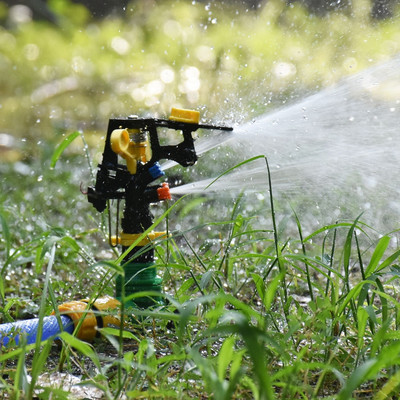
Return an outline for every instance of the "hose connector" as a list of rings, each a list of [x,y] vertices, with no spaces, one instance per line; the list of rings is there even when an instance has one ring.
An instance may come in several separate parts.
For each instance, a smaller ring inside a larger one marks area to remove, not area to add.
[[[109,296],[105,296],[98,299],[92,303],[86,299],[78,301],[72,301],[61,304],[58,308],[60,314],[69,316],[74,323],[75,329],[79,328],[77,335],[78,338],[85,341],[92,341],[98,334],[98,329],[110,326],[120,326],[121,321],[118,317],[111,313],[111,311],[119,307],[121,302]],[[52,315],[55,315],[54,310]]]

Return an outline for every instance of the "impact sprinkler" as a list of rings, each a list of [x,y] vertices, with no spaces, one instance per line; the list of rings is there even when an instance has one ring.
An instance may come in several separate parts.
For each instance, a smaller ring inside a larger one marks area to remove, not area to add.
[[[109,222],[110,246],[122,246],[122,251],[127,253],[122,262],[125,274],[123,278],[119,276],[116,281],[116,298],[121,300],[124,285],[125,297],[140,292],[152,292],[161,293],[161,279],[157,277],[157,272],[154,264],[154,250],[150,243],[158,237],[165,236],[167,232],[151,232],[143,236],[153,223],[153,217],[149,208],[150,204],[171,199],[168,183],[164,182],[158,185],[149,185],[164,175],[159,163],[162,159],[174,161],[184,167],[193,166],[197,160],[192,133],[199,129],[232,131],[231,127],[199,124],[200,115],[198,111],[187,110],[172,108],[171,116],[167,119],[129,117],[121,119],[110,119],[108,127],[102,161],[98,168],[95,187],[88,187],[88,199],[99,212],[103,212],[111,199],[117,200],[116,236],[111,236],[111,218]],[[182,133],[183,139],[180,143],[173,145],[160,145],[159,132],[167,129],[174,130]],[[161,299],[154,297],[137,297],[135,301],[135,306],[144,308],[159,303]],[[122,233],[118,232],[119,220],[119,200],[125,201],[121,223]],[[125,160],[124,164],[119,163],[119,157]]]

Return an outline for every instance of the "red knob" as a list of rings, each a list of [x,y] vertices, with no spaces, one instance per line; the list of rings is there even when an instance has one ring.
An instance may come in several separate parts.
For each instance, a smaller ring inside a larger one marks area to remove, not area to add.
[[[163,186],[157,189],[158,199],[161,200],[169,200],[172,198],[171,195],[168,183],[165,182],[161,184]]]

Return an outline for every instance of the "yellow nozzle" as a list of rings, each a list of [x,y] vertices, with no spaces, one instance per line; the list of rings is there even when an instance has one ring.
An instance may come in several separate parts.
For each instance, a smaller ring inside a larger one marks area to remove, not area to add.
[[[169,118],[170,120],[180,122],[189,123],[193,123],[198,124],[200,119],[200,114],[198,111],[192,110],[180,109],[176,108],[172,108],[170,117]]]
[[[137,165],[137,161],[133,155],[130,150],[130,139],[128,131],[125,129],[117,129],[112,132],[110,140],[112,150],[119,155],[125,159],[127,163],[127,167],[128,171],[132,174],[136,174]]]
[[[130,133],[135,134],[141,133],[139,130],[116,129],[112,133],[110,138],[110,142],[112,150],[117,154],[118,154],[126,160],[127,166],[128,171],[132,174],[136,174],[137,168],[137,162],[140,161],[144,163],[148,162],[151,158],[151,150],[150,145],[148,140],[140,141],[136,142],[130,138]]]
[[[92,308],[88,308],[89,300],[71,301],[63,304],[58,307],[59,312],[68,316],[72,319],[75,327],[79,326],[79,330],[77,334],[77,337],[82,340],[89,341],[93,340],[97,334],[97,328],[100,328],[115,325],[113,326],[118,326],[122,323],[120,319],[107,311],[118,308],[121,305],[119,301],[109,296],[105,296],[98,299],[92,304]],[[51,314],[54,315],[55,311]]]

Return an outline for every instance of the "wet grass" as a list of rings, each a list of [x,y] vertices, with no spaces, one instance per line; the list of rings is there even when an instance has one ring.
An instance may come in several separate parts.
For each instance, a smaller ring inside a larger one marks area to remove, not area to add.
[[[69,390],[49,387],[44,377],[80,376],[83,394],[90,387],[104,398],[199,398],[229,399],[233,398],[282,399],[295,398],[334,399],[367,398],[382,399],[394,397],[399,383],[399,337],[398,250],[395,233],[378,237],[373,230],[362,222],[362,216],[352,221],[341,221],[322,227],[304,238],[300,215],[291,215],[298,231],[285,232],[281,227],[282,216],[274,208],[273,181],[263,190],[270,195],[263,208],[265,225],[260,227],[258,215],[246,215],[239,205],[246,200],[241,195],[232,203],[229,217],[194,226],[189,230],[173,230],[182,205],[189,206],[191,197],[183,198],[156,219],[156,224],[168,224],[172,236],[156,245],[157,265],[165,290],[166,305],[146,310],[123,309],[126,324],[122,330],[101,329],[102,340],[87,344],[64,332],[57,346],[50,341],[40,344],[2,347],[0,359],[2,398],[49,398],[50,393],[57,398],[67,398]],[[0,283],[1,321],[5,322],[30,316],[44,316],[64,301],[83,297],[92,298],[106,294],[112,295],[115,275],[121,272],[117,257],[101,239],[105,234],[97,215],[82,204],[85,216],[79,227],[69,214],[64,227],[36,222],[30,233],[21,227],[20,221],[27,221],[30,212],[12,206],[4,200],[1,212],[2,271]],[[64,177],[62,156],[57,168],[43,173],[44,180],[51,176],[56,185],[60,176],[73,181],[71,176]],[[44,203],[37,213],[43,212],[51,205]],[[194,204],[191,213],[201,212]],[[81,229],[92,224],[92,229]],[[38,192],[45,199],[48,195]]]
[[[249,207],[246,193],[228,201],[188,196],[158,212],[156,219],[162,228],[167,224],[171,237],[155,244],[159,274],[162,278],[167,306],[146,310],[124,309],[126,324],[123,329],[101,329],[101,339],[89,344],[63,332],[59,342],[3,347],[0,352],[0,399],[68,398],[73,380],[75,395],[82,398],[130,398],[306,399],[395,398],[400,381],[398,237],[396,232],[379,235],[358,216],[309,231],[304,210],[281,214],[273,181],[264,188],[257,207]],[[210,9],[201,4],[166,2],[148,12],[146,0],[141,2],[122,19],[111,18],[100,21],[84,21],[74,7],[64,9],[72,14],[61,27],[31,22],[8,30],[1,26],[1,86],[4,99],[0,112],[3,131],[16,139],[9,152],[11,163],[0,164],[0,323],[46,315],[66,300],[113,295],[115,276],[121,272],[117,254],[108,247],[106,217],[95,213],[80,190],[92,180],[84,148],[71,149],[84,136],[95,153],[103,145],[96,130],[103,132],[108,117],[134,113],[167,115],[172,104],[202,109],[204,120],[247,120],[274,106],[282,106],[299,95],[329,84],[346,74],[398,53],[398,13],[393,20],[371,23],[362,2],[355,2],[357,14],[335,13],[323,19],[310,15],[298,4],[285,8],[283,2],[271,1],[261,12]],[[58,153],[53,150],[66,134],[82,128],[86,135],[73,134]],[[60,388],[49,387],[48,381],[59,382]]]

